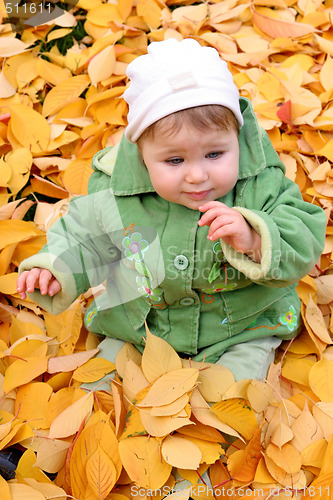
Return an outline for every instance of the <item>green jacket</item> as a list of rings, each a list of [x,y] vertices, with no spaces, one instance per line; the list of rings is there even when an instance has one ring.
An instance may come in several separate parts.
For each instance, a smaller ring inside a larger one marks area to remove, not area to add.
[[[318,206],[303,201],[298,186],[284,176],[285,169],[264,130],[259,127],[250,102],[242,97],[240,102],[244,120],[239,136],[240,150],[240,169],[238,182],[232,191],[219,200],[238,210],[262,237],[262,260],[259,265],[222,242],[212,242],[207,239],[208,227],[198,227],[199,212],[164,200],[156,194],[136,146],[123,138],[119,145],[101,151],[95,155],[92,165],[95,171],[90,178],[88,196],[75,198],[71,201],[68,213],[56,222],[48,233],[48,244],[36,255],[22,262],[19,272],[36,266],[49,268],[62,284],[62,291],[51,299],[34,292],[31,298],[54,315],[63,311],[82,293],[106,280],[106,292],[95,299],[85,315],[86,326],[93,332],[129,341],[143,350],[146,321],[151,331],[168,341],[176,350],[197,360],[216,361],[229,346],[254,339],[275,335],[283,339],[290,339],[301,331],[300,302],[295,289],[297,282],[309,272],[321,254],[324,244],[326,220],[324,213]]]

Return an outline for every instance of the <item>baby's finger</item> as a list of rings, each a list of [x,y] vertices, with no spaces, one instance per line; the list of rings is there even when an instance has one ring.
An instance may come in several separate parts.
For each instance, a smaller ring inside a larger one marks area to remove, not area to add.
[[[221,226],[214,231],[210,234],[208,235],[208,239],[212,241],[215,241],[221,238],[223,239],[227,237],[233,236],[235,231],[233,227],[233,223],[232,223],[221,227]]]
[[[29,271],[25,271],[18,277],[17,282],[17,291],[22,299],[25,299],[26,297],[26,279],[29,273]]]
[[[213,222],[213,221],[222,216],[228,216],[229,212],[228,207],[224,208],[223,206],[221,207],[213,207],[209,209],[203,214],[201,218],[198,222],[198,225],[201,226],[207,225],[210,226]]]
[[[53,278],[53,277],[52,273],[48,270],[46,269],[42,269],[39,278],[39,286],[41,295],[45,295],[48,293],[49,285]]]
[[[221,207],[226,207],[226,205],[221,202],[212,200],[213,201],[209,201],[200,206],[199,209],[201,212],[205,212],[210,209],[216,207],[220,206]]]
[[[41,270],[40,268],[32,268],[28,273],[26,280],[26,291],[29,293],[33,292],[35,288],[37,282],[39,278]]]
[[[57,293],[61,290],[61,286],[58,280],[56,279],[54,279],[49,286],[48,290],[48,294],[51,296],[55,295]]]

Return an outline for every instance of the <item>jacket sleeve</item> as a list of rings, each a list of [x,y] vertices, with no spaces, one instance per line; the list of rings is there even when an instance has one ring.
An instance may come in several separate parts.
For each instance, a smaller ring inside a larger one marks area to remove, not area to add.
[[[221,245],[226,257],[230,264],[253,281],[264,286],[277,287],[283,287],[296,283],[310,271],[317,261],[323,250],[325,239],[326,217],[324,212],[319,206],[304,201],[297,185],[286,177],[280,167],[269,166],[257,175],[242,181],[241,194],[236,199],[237,206],[233,207],[239,211],[254,229],[260,234],[262,243],[262,258],[259,264],[252,261],[247,255],[239,253],[221,240]]]
[[[58,314],[69,307],[74,300],[82,293],[104,281],[108,275],[108,268],[114,262],[119,260],[119,251],[112,242],[112,235],[104,233],[100,215],[102,204],[114,202],[114,197],[107,190],[72,199],[69,205],[68,213],[59,219],[50,229],[47,234],[47,244],[35,255],[23,261],[19,267],[19,273],[36,267],[47,268],[59,281],[63,289],[53,297],[42,296],[38,290],[28,295],[32,300],[52,314]]]

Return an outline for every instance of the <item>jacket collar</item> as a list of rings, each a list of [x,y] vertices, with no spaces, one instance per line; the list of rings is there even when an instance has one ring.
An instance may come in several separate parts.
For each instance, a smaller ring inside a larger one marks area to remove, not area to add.
[[[102,171],[111,176],[111,187],[114,195],[125,196],[152,192],[156,192],[153,187],[147,170],[139,154],[136,144],[131,143],[123,136],[120,142],[117,146],[103,150],[96,154],[93,161],[93,168]],[[240,106],[244,120],[244,124],[239,133],[240,159],[240,169],[238,179],[243,179],[256,175],[266,167],[266,160],[262,143],[262,139],[263,131],[260,129],[251,104],[247,98],[241,96],[240,101]]]

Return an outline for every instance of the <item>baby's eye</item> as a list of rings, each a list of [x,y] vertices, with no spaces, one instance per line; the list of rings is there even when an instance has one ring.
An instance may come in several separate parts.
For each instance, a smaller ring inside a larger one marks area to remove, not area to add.
[[[206,155],[206,158],[211,159],[215,159],[219,158],[222,154],[222,152],[218,151],[216,152],[212,152]]]
[[[179,157],[173,157],[175,158],[171,158],[167,160],[166,159],[166,163],[173,165],[179,165],[184,161],[183,158]]]

